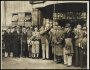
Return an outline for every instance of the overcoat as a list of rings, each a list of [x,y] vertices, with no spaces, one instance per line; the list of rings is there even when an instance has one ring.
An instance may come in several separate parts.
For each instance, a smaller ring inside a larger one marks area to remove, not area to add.
[[[6,52],[10,52],[11,40],[11,33],[5,32],[4,35],[4,37],[5,49]]]
[[[75,34],[75,66],[78,66],[83,63],[81,63],[82,61],[83,56],[82,45],[83,33],[83,31],[81,30],[76,29],[74,32]]]
[[[41,41],[42,45],[43,44],[47,43],[44,41],[47,39],[50,44],[50,34],[49,33],[50,29],[46,29],[48,30],[44,30],[40,31]]]
[[[21,40],[22,52],[24,56],[28,56],[28,51],[27,38],[27,32],[22,32],[21,36]]]
[[[19,32],[18,34],[17,31],[14,31],[12,34],[12,40],[13,48],[13,52],[14,56],[19,56],[21,51],[21,38],[20,40],[21,36]]]
[[[54,40],[55,44],[55,49],[54,47],[55,51],[55,55],[62,56],[63,54],[63,42],[62,44],[64,36],[63,33],[65,33],[61,30],[56,30],[55,33],[55,40],[54,38],[55,42]]]

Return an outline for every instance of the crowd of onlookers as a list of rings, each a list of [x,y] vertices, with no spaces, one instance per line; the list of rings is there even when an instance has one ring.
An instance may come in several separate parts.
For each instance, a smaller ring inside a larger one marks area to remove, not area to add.
[[[32,27],[31,25],[31,27],[19,26],[10,27],[5,31],[4,32],[2,36],[3,45],[5,48],[5,57],[27,57],[36,58],[38,59],[41,52],[42,54],[42,58],[43,60],[47,59],[47,61],[50,57],[50,55],[52,54],[53,54],[53,60],[57,63],[63,63],[69,66],[73,65],[76,66],[80,66],[82,67],[87,66],[87,29],[85,25],[81,26],[79,23],[75,28],[72,29],[70,25],[71,24],[66,24],[66,26],[64,27],[59,26],[61,25],[56,24],[52,26],[51,26],[48,24],[44,25],[46,26],[41,26],[41,28],[39,28],[36,26]],[[40,50],[40,44],[41,46],[42,53]],[[52,50],[52,53],[50,54],[50,50]]]

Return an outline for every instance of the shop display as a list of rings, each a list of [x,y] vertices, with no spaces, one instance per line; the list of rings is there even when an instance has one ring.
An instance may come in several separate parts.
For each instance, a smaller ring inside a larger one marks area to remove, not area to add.
[[[56,19],[86,19],[86,12],[81,12],[83,13],[79,12],[68,12],[66,13],[53,13],[53,18]]]

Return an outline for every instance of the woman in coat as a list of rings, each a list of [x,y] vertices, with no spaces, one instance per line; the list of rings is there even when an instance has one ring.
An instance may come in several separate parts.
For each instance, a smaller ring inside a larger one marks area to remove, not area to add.
[[[61,30],[61,26],[58,26],[58,29],[56,30],[55,37],[55,50],[56,62],[59,63],[60,61],[60,64],[63,60],[62,61],[63,51],[63,42],[64,34],[63,36],[64,32]]]
[[[32,34],[32,41],[33,39],[32,48],[32,54],[33,58],[39,58],[39,53],[40,45],[39,47],[40,43],[40,34],[37,27],[35,27],[35,30]]]
[[[75,36],[75,66],[81,66],[82,68],[82,59],[83,55],[82,52],[83,54],[82,47],[82,42],[83,36],[83,32],[81,28],[82,28],[81,25],[78,24],[76,29],[74,30]]]

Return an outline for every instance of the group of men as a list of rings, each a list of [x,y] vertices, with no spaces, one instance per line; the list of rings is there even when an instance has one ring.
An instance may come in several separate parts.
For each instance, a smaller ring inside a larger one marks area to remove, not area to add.
[[[55,25],[51,26],[48,24],[44,25],[46,26],[41,26],[41,28],[39,29],[36,27],[32,28],[34,27],[28,27],[26,28],[25,26],[21,27],[17,26],[9,28],[8,29],[4,34],[3,36],[3,40],[5,44],[5,57],[9,56],[18,57],[26,57],[39,58],[40,50],[40,46],[41,44],[42,52],[42,57],[43,61],[45,59],[49,59],[51,54],[50,54],[49,50],[52,50],[52,53],[54,57],[54,61],[57,63],[60,63],[65,62],[63,63],[69,66],[70,66],[74,63],[75,66],[79,66],[84,67],[87,63],[86,64],[87,60],[87,57],[86,59],[87,55],[87,30],[86,26],[84,26],[82,27],[79,23],[76,28],[72,29],[70,26],[70,24],[66,24],[66,26],[64,27],[59,26],[57,23]],[[52,48],[52,49],[50,48],[51,46]]]

